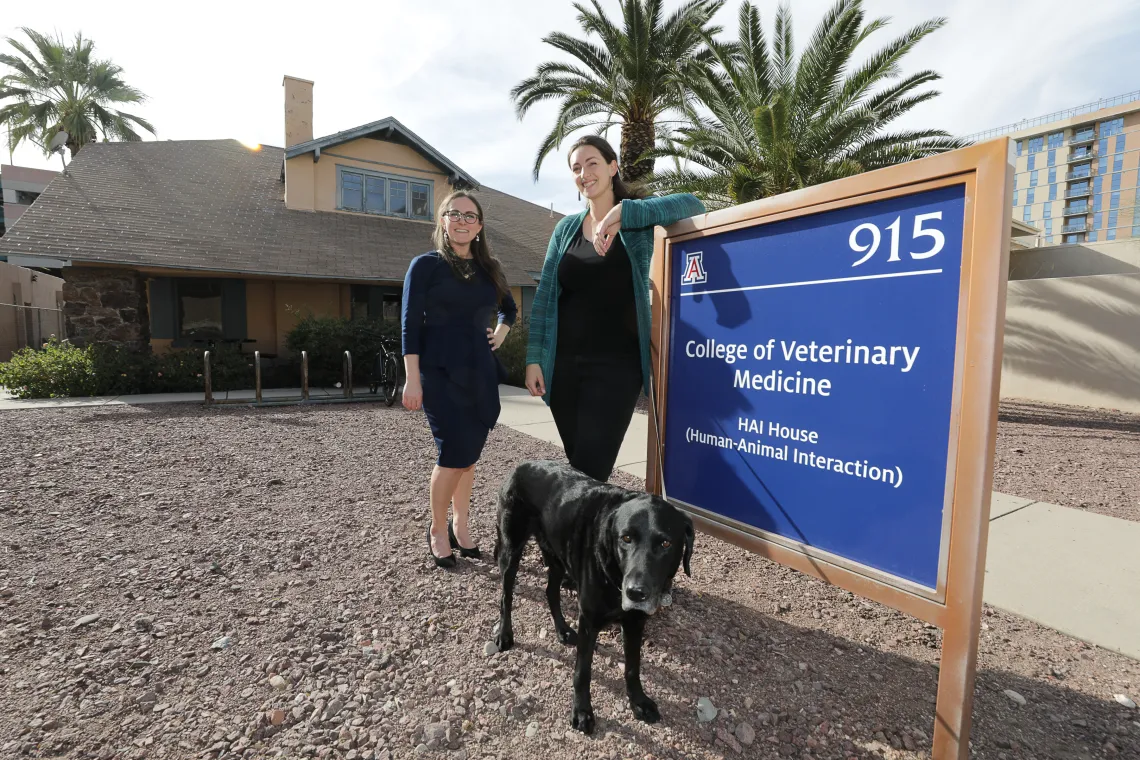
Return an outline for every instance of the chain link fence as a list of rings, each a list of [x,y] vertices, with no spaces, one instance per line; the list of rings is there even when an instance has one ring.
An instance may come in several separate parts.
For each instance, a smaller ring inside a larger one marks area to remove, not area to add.
[[[53,335],[62,338],[64,334],[64,318],[62,310],[58,309],[8,304],[0,304],[0,362],[7,362],[14,352],[26,347],[40,348]]]

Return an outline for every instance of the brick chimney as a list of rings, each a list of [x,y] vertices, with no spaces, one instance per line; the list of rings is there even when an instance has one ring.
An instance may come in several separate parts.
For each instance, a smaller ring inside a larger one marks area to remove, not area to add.
[[[286,75],[283,79],[285,107],[285,147],[288,148],[313,139],[313,101],[312,96],[314,84],[312,81],[301,79]]]

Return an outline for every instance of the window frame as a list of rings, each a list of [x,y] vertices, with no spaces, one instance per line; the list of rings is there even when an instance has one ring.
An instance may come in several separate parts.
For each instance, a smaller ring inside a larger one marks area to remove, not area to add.
[[[226,333],[225,315],[226,317],[224,286],[221,278],[201,277],[176,277],[174,281],[174,340],[180,341],[211,340],[222,341]],[[184,335],[184,322],[183,305],[184,289],[195,286],[207,285],[212,288],[217,287],[217,293],[219,317],[218,321],[219,329],[217,335]]]
[[[336,210],[341,211],[417,221],[434,221],[434,183],[430,180],[337,163],[336,168]],[[344,187],[343,178],[346,173],[361,176],[361,201],[360,208],[351,208],[344,205]],[[383,193],[384,201],[383,211],[369,210],[367,203],[369,179],[382,180],[384,189]],[[394,213],[390,212],[392,181],[404,183],[405,189],[405,213]],[[423,216],[413,215],[413,184],[427,188],[427,213]]]

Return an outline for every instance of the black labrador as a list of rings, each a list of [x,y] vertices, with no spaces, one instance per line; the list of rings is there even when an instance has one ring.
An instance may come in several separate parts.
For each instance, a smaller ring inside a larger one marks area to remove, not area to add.
[[[511,612],[518,565],[528,540],[535,537],[548,571],[546,593],[557,634],[564,644],[578,646],[574,671],[572,727],[589,734],[595,728],[590,693],[592,658],[600,628],[618,621],[622,627],[626,689],[635,717],[650,724],[661,719],[656,704],[643,691],[640,676],[641,645],[647,616],[656,613],[663,595],[668,594],[680,564],[689,576],[694,537],[692,519],[663,499],[600,482],[563,463],[551,461],[524,461],[516,467],[500,489],[495,555],[501,574],[501,614],[496,642],[501,652],[510,649],[514,642]],[[569,577],[578,589],[579,615],[577,634],[566,622],[561,609],[560,587],[564,577]]]

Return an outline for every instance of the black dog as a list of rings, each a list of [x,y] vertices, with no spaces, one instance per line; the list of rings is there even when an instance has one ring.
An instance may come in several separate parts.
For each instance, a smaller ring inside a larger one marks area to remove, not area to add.
[[[511,613],[518,564],[529,538],[535,537],[548,570],[546,593],[557,634],[563,643],[578,646],[575,665],[572,726],[588,734],[595,727],[590,692],[592,658],[600,628],[619,621],[623,634],[626,691],[635,717],[651,724],[661,719],[656,704],[643,691],[640,678],[641,645],[647,616],[657,612],[662,596],[670,591],[679,564],[689,576],[694,534],[692,519],[663,499],[600,482],[561,462],[530,461],[521,463],[508,478],[500,490],[495,557],[499,564],[502,586],[500,626],[496,641],[501,652],[510,649],[514,642]],[[567,624],[561,609],[560,586],[565,575],[573,580],[578,590],[579,616],[577,635]]]

